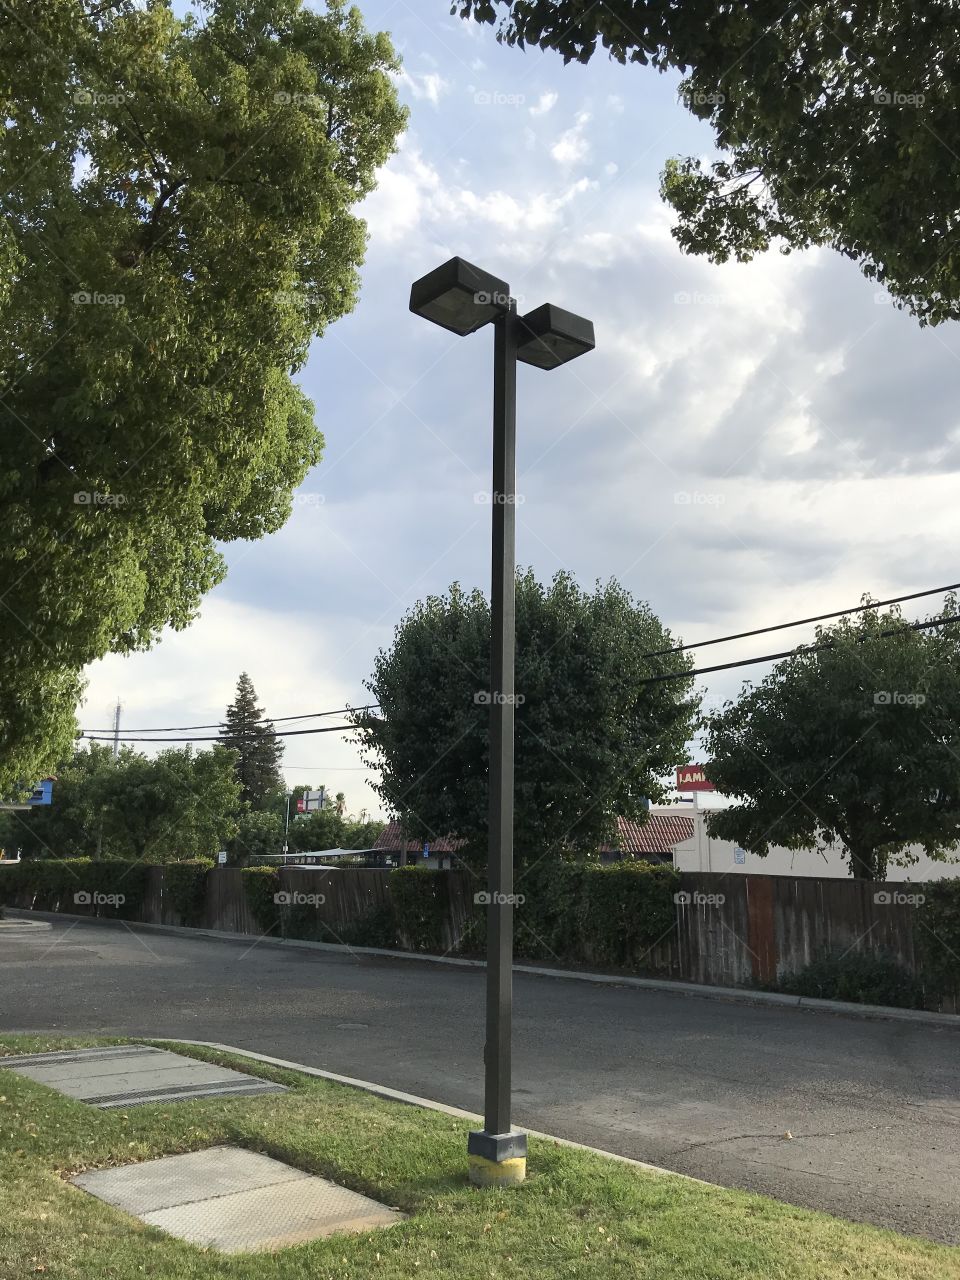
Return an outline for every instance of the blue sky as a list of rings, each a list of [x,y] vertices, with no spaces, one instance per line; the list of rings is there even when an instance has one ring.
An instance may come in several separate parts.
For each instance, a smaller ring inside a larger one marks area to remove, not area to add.
[[[564,65],[558,55],[500,47],[492,30],[450,16],[445,0],[363,4],[367,26],[389,31],[405,63],[398,89],[411,110],[408,132],[364,208],[370,240],[359,307],[315,344],[302,378],[326,438],[325,457],[299,491],[288,526],[263,542],[228,547],[229,575],[188,631],[166,637],[152,652],[93,665],[82,726],[104,726],[119,695],[125,727],[202,723],[219,719],[241,669],[249,672],[270,715],[282,716],[361,703],[374,656],[411,603],[456,581],[488,588],[490,508],[476,498],[489,490],[492,334],[460,340],[408,313],[409,283],[456,253],[509,281],[524,310],[547,300],[590,317],[596,325],[597,351],[553,373],[520,367],[518,422],[518,560],[544,578],[565,567],[585,585],[614,576],[651,605],[675,634],[693,640],[855,604],[865,590],[882,597],[949,583],[960,522],[955,494],[960,435],[955,389],[960,346],[955,327],[921,330],[848,262],[825,250],[718,267],[681,255],[670,237],[671,215],[657,197],[660,169],[669,155],[710,154],[712,136],[677,100],[677,80],[596,56],[590,66]],[[344,790],[350,809],[380,810],[355,748],[337,734],[288,739],[288,779]],[[747,641],[703,651],[711,664],[783,647]],[[703,681],[711,702],[735,694],[743,677],[727,672]],[[801,628],[786,643],[811,637]]]

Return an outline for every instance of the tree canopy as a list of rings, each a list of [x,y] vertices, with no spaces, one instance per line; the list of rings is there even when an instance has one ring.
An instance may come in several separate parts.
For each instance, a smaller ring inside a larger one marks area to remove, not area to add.
[[[220,734],[222,745],[234,752],[235,770],[242,800],[255,809],[262,809],[285,786],[280,767],[284,747],[276,736],[273,724],[265,718],[263,709],[257,705],[257,696],[251,679],[245,671],[239,676],[235,700],[227,708]]]
[[[6,850],[19,848],[23,857],[108,857],[143,860],[152,863],[215,855],[236,833],[240,799],[232,754],[220,746],[194,754],[192,748],[162,750],[152,759],[124,745],[115,759],[110,747],[91,741],[57,767],[52,804],[25,812],[0,814],[0,842]]]
[[[798,849],[839,842],[846,851],[852,876],[883,880],[889,863],[906,865],[915,860],[908,846],[917,845],[933,858],[946,858],[960,839],[960,623],[923,631],[909,627],[897,608],[884,612],[874,609],[817,630],[817,641],[778,663],[760,685],[747,687],[741,697],[707,720],[708,775],[720,791],[739,800],[732,807],[709,814],[710,834],[734,841],[762,857],[773,844]],[[957,601],[950,595],[939,618],[957,617]]]
[[[685,654],[652,655],[672,646],[671,636],[646,604],[637,602],[614,580],[585,593],[568,573],[558,573],[546,588],[527,570],[517,577],[515,846],[518,862],[552,851],[578,850],[591,855],[614,834],[618,815],[643,820],[647,801],[665,796],[662,775],[683,760],[697,705],[689,678],[653,681],[654,675],[685,672],[692,666]],[[465,592],[455,583],[445,596],[432,596],[415,606],[398,625],[392,647],[379,653],[367,688],[381,710],[355,716],[370,765],[381,770],[380,796],[402,819],[410,837],[428,839],[450,834],[467,840],[467,856],[483,856],[487,840],[490,604],[481,591]]]
[[[294,381],[313,338],[354,306],[366,228],[351,210],[373,187],[375,172],[394,148],[404,120],[389,74],[398,64],[387,36],[365,32],[358,12],[332,0],[322,14],[295,0],[205,0],[202,21],[175,15],[172,0],[83,5],[74,0],[7,0],[0,46],[0,87],[5,125],[0,144],[0,793],[36,779],[69,746],[82,666],[109,651],[126,652],[150,645],[164,626],[184,627],[225,568],[217,543],[257,538],[280,527],[290,512],[292,492],[322,452],[312,406]]]
[[[633,62],[683,74],[682,101],[689,110],[712,127],[720,158],[706,165],[700,158],[672,159],[665,167],[661,191],[679,217],[673,233],[682,248],[717,261],[746,260],[776,243],[785,251],[827,245],[853,260],[926,324],[960,316],[960,243],[957,238],[960,162],[954,139],[960,89],[960,47],[955,6],[935,0],[918,0],[911,4],[793,0],[785,6],[775,0],[683,0],[454,0],[452,11],[499,27],[499,38],[509,44],[554,49],[567,61],[588,62],[601,44],[620,63]]]

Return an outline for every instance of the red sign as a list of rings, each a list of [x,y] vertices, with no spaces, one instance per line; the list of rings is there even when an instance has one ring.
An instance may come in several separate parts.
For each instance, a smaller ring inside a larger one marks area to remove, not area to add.
[[[297,800],[297,811],[302,814],[305,810],[305,802],[302,796]]]
[[[715,785],[707,778],[703,765],[686,765],[678,768],[676,772],[676,790],[682,792],[705,791],[716,791]]]

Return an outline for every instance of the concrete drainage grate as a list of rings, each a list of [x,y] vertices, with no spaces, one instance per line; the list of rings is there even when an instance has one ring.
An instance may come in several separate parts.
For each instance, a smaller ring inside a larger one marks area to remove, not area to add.
[[[284,1086],[236,1071],[149,1046],[124,1045],[21,1056],[0,1060],[0,1066],[55,1089],[65,1095],[103,1109],[217,1096],[251,1096],[287,1092]]]
[[[396,1210],[331,1182],[260,1154],[233,1147],[218,1147],[195,1153],[166,1157],[135,1165],[88,1172],[73,1177],[72,1183],[93,1195],[180,1239],[229,1253],[270,1251],[344,1232],[356,1233],[395,1225],[407,1216]]]

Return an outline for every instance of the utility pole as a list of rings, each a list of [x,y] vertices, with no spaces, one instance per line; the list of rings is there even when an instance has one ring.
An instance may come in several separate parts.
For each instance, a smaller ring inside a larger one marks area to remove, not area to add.
[[[113,758],[117,759],[119,751],[119,742],[120,724],[122,705],[118,697],[114,714],[114,724],[113,729],[114,733],[113,742]]]

